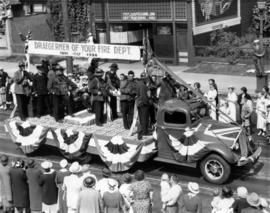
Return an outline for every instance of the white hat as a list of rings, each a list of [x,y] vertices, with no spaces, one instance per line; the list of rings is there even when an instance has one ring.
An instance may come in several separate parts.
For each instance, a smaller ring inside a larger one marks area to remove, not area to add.
[[[44,169],[48,169],[52,168],[53,164],[52,163],[48,161],[45,161],[41,163],[41,167]]]
[[[81,167],[79,163],[77,162],[73,162],[70,167],[69,170],[71,173],[79,173],[81,169]]]
[[[162,174],[161,179],[163,181],[169,181],[169,175],[167,173],[163,173],[165,174]]]
[[[246,198],[248,194],[248,190],[246,189],[247,188],[242,186],[237,188],[237,193],[238,197],[242,198]]]
[[[61,168],[66,168],[68,164],[68,161],[66,159],[62,159],[59,163],[59,164]]]
[[[195,194],[198,194],[199,192],[199,185],[197,183],[193,182],[190,182],[189,181],[188,186],[189,191]]]

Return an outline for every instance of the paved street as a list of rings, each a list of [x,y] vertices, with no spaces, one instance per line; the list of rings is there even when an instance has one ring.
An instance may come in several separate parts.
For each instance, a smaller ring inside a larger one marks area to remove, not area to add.
[[[217,186],[208,183],[200,176],[199,170],[178,166],[155,162],[150,160],[147,164],[138,163],[129,171],[132,173],[139,169],[146,171],[148,179],[150,180],[154,187],[155,193],[155,201],[154,212],[160,212],[159,184],[159,180],[162,173],[177,174],[180,176],[183,189],[186,190],[187,183],[190,181],[195,181],[199,183],[201,188],[202,196],[204,200],[204,212],[209,213],[209,204],[212,196],[210,195]],[[269,197],[270,193],[270,180],[269,176],[270,162],[269,160],[270,146],[266,145],[264,141],[259,142],[263,148],[262,158],[255,164],[255,174],[248,174],[246,170],[237,168],[233,169],[232,176],[228,183],[232,185],[234,189],[240,185],[247,187],[250,192],[254,191],[265,197]],[[0,122],[0,154],[7,154],[14,157],[26,157],[18,147],[18,146],[11,141],[3,126],[4,122]],[[48,146],[44,146],[31,156],[38,160],[49,159],[56,163],[62,158],[61,154],[57,151]],[[101,175],[101,170],[104,165],[100,158],[94,155],[92,163],[92,171],[99,176]],[[0,113],[0,118],[2,121],[7,118],[8,112],[6,111]],[[117,177],[122,174],[114,174]]]

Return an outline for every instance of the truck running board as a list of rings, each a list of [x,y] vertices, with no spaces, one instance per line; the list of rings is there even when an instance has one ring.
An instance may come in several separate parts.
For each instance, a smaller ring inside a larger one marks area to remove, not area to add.
[[[195,168],[197,167],[197,164],[195,163],[182,163],[172,159],[165,158],[159,157],[154,158],[154,160],[160,162],[164,162],[165,163],[177,165],[190,167]]]

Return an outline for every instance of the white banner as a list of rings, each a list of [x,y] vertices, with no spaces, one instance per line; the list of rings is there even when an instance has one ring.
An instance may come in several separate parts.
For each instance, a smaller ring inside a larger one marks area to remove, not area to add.
[[[29,54],[55,55],[58,56],[68,56],[86,58],[94,58],[111,59],[134,60],[140,60],[141,57],[140,52],[140,46],[120,45],[98,44],[77,43],[63,42],[40,41],[30,40],[29,43],[29,48],[28,50]]]

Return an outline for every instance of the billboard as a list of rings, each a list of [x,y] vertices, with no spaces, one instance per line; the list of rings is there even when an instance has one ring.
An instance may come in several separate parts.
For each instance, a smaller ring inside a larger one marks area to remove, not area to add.
[[[193,26],[193,31],[194,35],[210,32],[215,30],[240,24],[241,23],[240,4],[240,0],[192,0]]]

